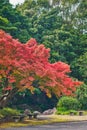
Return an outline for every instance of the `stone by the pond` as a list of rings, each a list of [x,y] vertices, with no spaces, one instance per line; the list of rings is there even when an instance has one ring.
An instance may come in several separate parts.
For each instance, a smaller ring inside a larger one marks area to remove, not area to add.
[[[41,115],[39,114],[42,114],[38,111],[34,111],[33,114]]]
[[[55,114],[56,112],[56,108],[52,108],[54,109],[49,109],[43,112],[44,116],[45,115]]]

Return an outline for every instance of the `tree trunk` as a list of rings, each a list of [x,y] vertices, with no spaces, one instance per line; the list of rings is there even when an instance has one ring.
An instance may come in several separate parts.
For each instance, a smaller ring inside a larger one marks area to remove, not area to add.
[[[19,88],[15,88],[13,89],[9,91],[8,91],[0,97],[0,109],[7,106],[14,95],[17,93],[18,89]]]

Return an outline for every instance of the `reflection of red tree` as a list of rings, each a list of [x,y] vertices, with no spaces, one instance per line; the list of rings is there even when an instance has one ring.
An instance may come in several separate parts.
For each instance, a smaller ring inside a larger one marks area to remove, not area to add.
[[[35,39],[30,39],[26,44],[22,44],[17,40],[13,39],[10,35],[6,34],[5,32],[1,30],[0,33],[0,81],[2,85],[3,80],[4,78],[5,85],[1,88],[5,90],[11,90],[15,87],[19,88],[17,90],[21,91],[27,88],[33,93],[35,85],[34,84],[35,81],[38,81],[38,86],[41,90],[46,92],[46,93],[50,98],[51,94],[51,93],[55,93],[57,95],[63,94],[70,95],[75,91],[77,86],[81,84],[80,82],[73,81],[68,75],[69,71],[70,72],[70,66],[62,62],[58,62],[51,64],[48,60],[50,55],[49,53],[50,49],[46,49],[43,44],[38,45]]]

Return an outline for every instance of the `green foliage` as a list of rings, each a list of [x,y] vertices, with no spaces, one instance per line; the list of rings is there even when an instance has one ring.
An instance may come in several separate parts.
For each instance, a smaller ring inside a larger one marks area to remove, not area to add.
[[[4,117],[2,116],[4,115],[0,114],[0,119]]]
[[[84,81],[86,82],[87,76],[87,52],[85,53],[81,56],[80,57],[78,60],[78,65],[80,73],[81,76]]]
[[[6,1],[6,2],[2,0],[0,2],[0,29],[2,29],[9,33],[15,38],[19,39],[20,41],[24,43],[25,42],[29,39],[30,36],[29,35],[28,28],[31,26],[28,24],[28,20],[25,16],[21,15],[21,13],[14,8],[12,6],[9,2],[9,0]]]
[[[67,110],[65,111],[70,110],[78,110],[79,108],[79,103],[77,99],[76,98],[64,96],[65,97],[60,98],[60,99],[57,105],[57,110],[63,110],[61,111]]]
[[[20,114],[20,112],[18,110],[9,108],[4,108],[0,110],[0,115],[7,116],[12,116]]]
[[[44,43],[47,48],[48,46],[51,50],[51,56],[50,60],[51,62],[55,62],[59,60],[67,63],[70,64],[72,71],[72,76],[79,79],[80,80],[84,80],[86,84],[87,78],[83,76],[83,70],[85,73],[85,66],[80,72],[80,67],[78,67],[79,63],[78,59],[79,57],[84,55],[87,51],[87,34],[86,30],[87,30],[86,14],[87,10],[86,7],[87,3],[83,0],[81,0],[78,5],[78,1],[74,0],[67,0],[67,2],[64,1],[66,0],[61,0],[61,2],[57,0],[52,0],[54,1],[50,4],[49,0],[36,0],[38,1],[32,0],[27,0],[21,5],[17,5],[17,7],[12,9],[12,5],[8,3],[10,2],[8,0],[5,2],[2,0],[0,3],[1,8],[0,9],[0,16],[2,19],[0,22],[5,22],[1,24],[0,23],[0,28],[11,34],[14,37],[19,39],[22,43],[26,42],[29,38],[34,37],[40,43]],[[8,23],[5,23],[6,18],[8,21]],[[72,10],[73,6],[74,7],[76,8]],[[62,6],[58,5],[62,4]]]
[[[65,107],[57,107],[57,111],[63,112],[67,110]]]
[[[77,99],[72,97],[67,97],[63,96],[65,97],[61,97],[57,105],[57,114],[64,115],[71,115],[69,114],[73,113],[73,115],[77,115],[77,113],[79,112],[75,111],[79,109],[79,103]]]
[[[82,84],[84,85],[80,85],[82,86],[78,88],[76,92],[76,97],[80,103],[80,106],[82,110],[87,110],[87,85],[86,84]]]
[[[9,22],[7,18],[2,18],[4,17],[0,16],[0,24],[5,25],[7,25]]]
[[[83,19],[84,17],[76,16],[79,15],[80,15],[81,8],[79,7],[83,5],[86,6],[87,2],[83,2],[83,0],[78,6],[78,1],[74,0],[73,1],[69,0],[66,2],[63,0],[61,0],[61,1],[62,6],[59,6],[60,2],[60,1],[53,1],[51,7],[49,4],[49,0],[38,0],[36,1],[32,0],[30,1],[26,0],[23,5],[20,5],[16,8],[19,10],[25,15],[28,17],[31,25],[30,24],[29,32],[30,36],[36,38],[39,43],[44,43],[47,48],[48,46],[51,50],[51,56],[50,61],[53,62],[58,61],[58,60],[66,62],[71,65],[72,71],[72,76],[81,79],[79,80],[84,80],[79,77],[79,69],[75,68],[75,62],[74,62],[75,60],[77,64],[78,63],[77,60],[78,59],[80,55],[84,55],[82,54],[87,51],[86,49],[86,45],[87,41],[86,42],[87,36],[85,33],[81,33],[81,31],[83,27],[79,26],[79,22],[78,20],[82,18]],[[73,8],[74,6],[78,7],[74,10],[72,10],[72,6]],[[47,4],[49,6],[49,10],[48,7],[43,5]],[[86,26],[86,22],[82,23]],[[33,8],[33,2],[35,3]],[[27,14],[25,13],[27,10]],[[84,29],[85,31],[86,27]],[[32,12],[33,10],[33,14]]]
[[[64,110],[64,112],[61,108],[61,110],[57,110],[57,113],[55,114],[62,115],[71,115],[69,114],[73,113],[73,115],[77,115],[79,113],[75,110]]]

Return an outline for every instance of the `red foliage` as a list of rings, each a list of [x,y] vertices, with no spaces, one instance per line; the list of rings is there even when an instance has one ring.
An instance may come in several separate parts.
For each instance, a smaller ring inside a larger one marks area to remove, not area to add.
[[[4,88],[5,91],[9,91],[13,89],[12,88],[11,86],[8,86]]]
[[[72,80],[68,75],[68,74],[70,71],[70,66],[62,62],[58,62],[51,64],[48,60],[50,55],[49,53],[50,49],[46,49],[43,44],[38,45],[35,39],[30,39],[26,44],[22,44],[17,40],[13,39],[10,35],[6,34],[5,32],[1,30],[0,33],[0,81],[4,82],[3,81],[3,79],[7,79],[5,80],[8,81],[8,85],[6,86],[4,86],[4,90],[8,90],[10,88],[14,87],[14,83],[16,88],[17,87],[18,87],[20,91],[25,89],[27,88],[31,90],[31,93],[34,89],[34,81],[37,80],[38,80],[38,87],[42,90],[46,92],[49,97],[51,93],[55,93],[56,95],[67,94],[65,95],[70,95],[75,91],[77,86],[81,84],[81,82],[75,81]],[[10,87],[7,86],[9,85]]]

